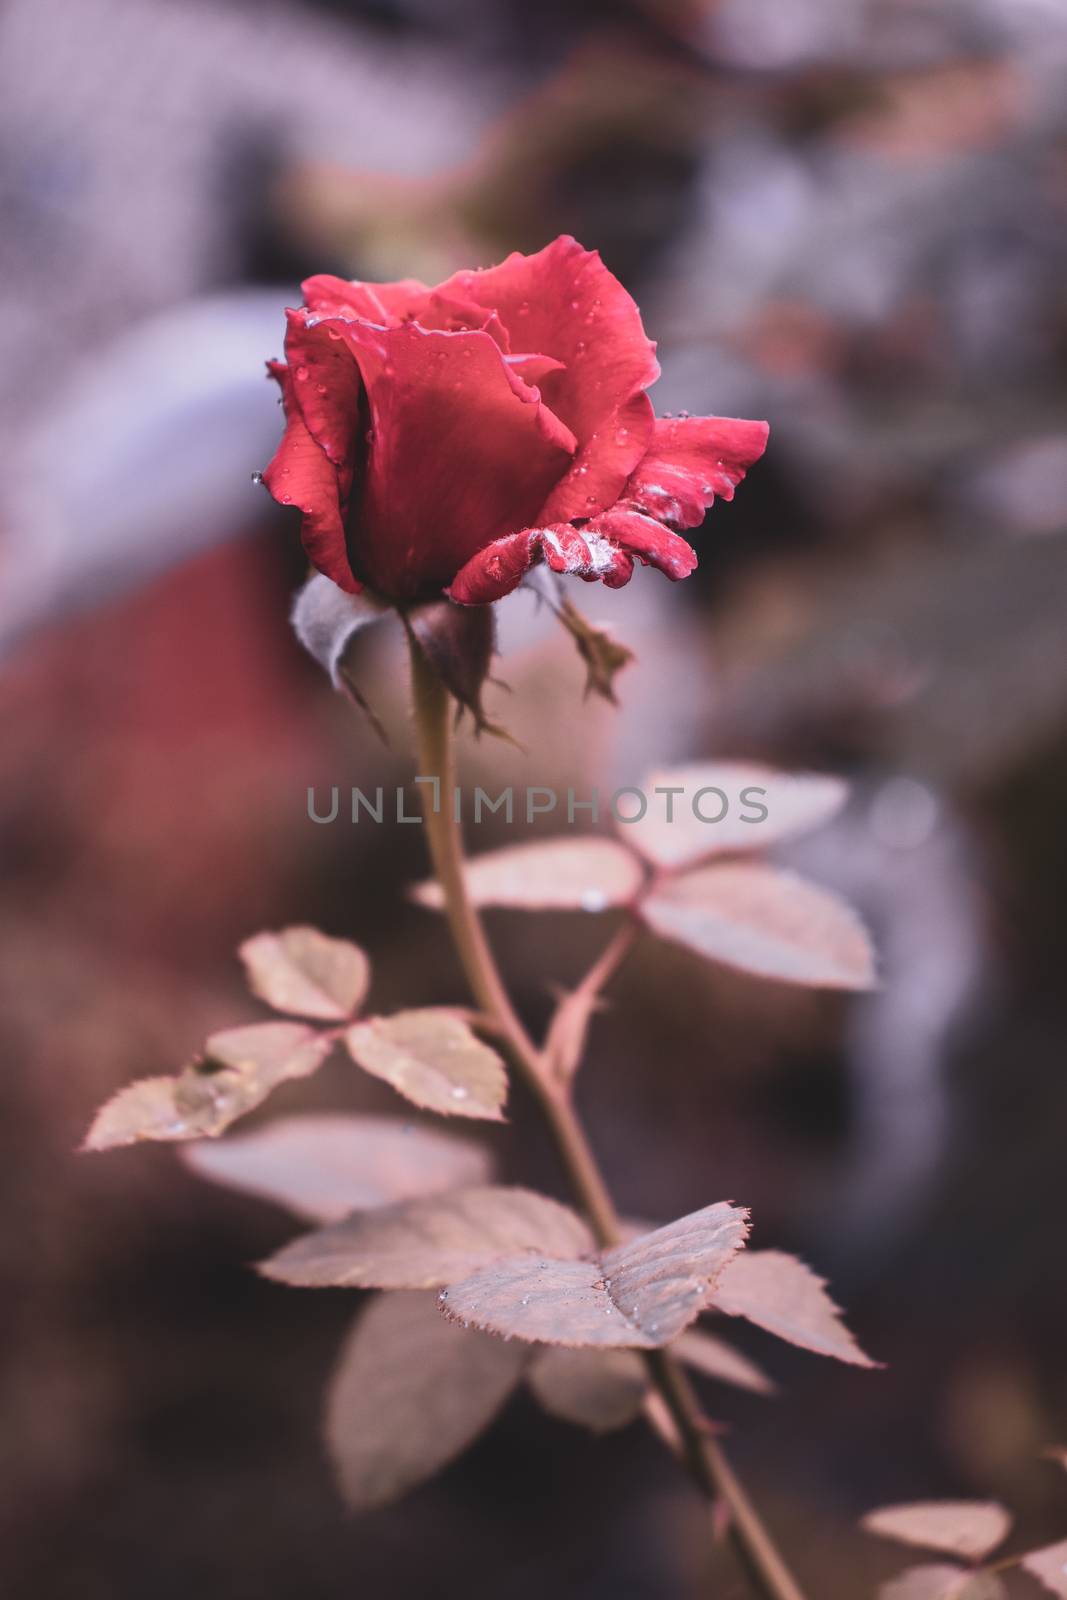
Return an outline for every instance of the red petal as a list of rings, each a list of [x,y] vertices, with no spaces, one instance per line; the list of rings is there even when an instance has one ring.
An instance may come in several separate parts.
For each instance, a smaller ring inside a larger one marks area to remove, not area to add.
[[[342,496],[346,496],[356,453],[363,400],[363,386],[359,367],[347,345],[328,324],[308,325],[303,312],[289,310],[285,349],[292,386],[292,398],[299,407],[308,430],[332,462],[347,473],[349,482],[342,482]]]
[[[659,373],[653,345],[645,335],[637,304],[595,253],[587,251],[569,236],[562,236],[532,257],[514,253],[499,265],[479,272],[459,272],[440,289],[497,311],[516,349],[543,352],[565,363],[565,369],[545,379],[544,398],[583,446],[617,410],[654,381]]]
[[[359,364],[369,401],[371,431],[364,479],[350,515],[354,559],[372,587],[392,599],[408,599],[440,591],[476,552],[504,533],[527,526],[570,461],[574,438],[505,364],[501,351],[487,332],[430,332],[413,323],[386,330],[361,322],[334,321],[326,328],[343,336]]]
[[[613,413],[580,449],[568,473],[554,488],[541,512],[540,521],[553,522],[593,516],[616,503],[634,469],[644,456],[653,438],[654,418],[651,402],[642,391]]]
[[[504,597],[515,589],[540,553],[537,541],[538,530],[527,530],[497,539],[474,554],[458,572],[446,592],[457,604],[474,605],[490,603]]]
[[[529,386],[539,386],[547,375],[563,369],[563,363],[550,356],[532,354],[508,354],[505,359],[509,370],[515,373]]]
[[[681,527],[698,526],[716,496],[730,500],[749,467],[764,453],[769,430],[766,422],[714,417],[657,419],[651,446],[626,485],[622,496],[656,517]]]
[[[271,362],[269,368],[281,387],[287,420],[286,433],[263,478],[271,494],[280,504],[297,506],[303,513],[302,542],[311,562],[344,591],[357,594],[363,586],[354,578],[347,556],[337,471],[306,427],[301,411],[295,400],[292,374],[282,363]]]
[[[419,280],[409,279],[386,283],[372,283],[346,280],[330,274],[318,274],[305,280],[302,285],[305,306],[315,318],[339,317],[351,320],[366,319],[378,325],[395,326],[416,307],[424,304],[431,290]]]
[[[643,563],[655,566],[674,582],[687,577],[697,566],[697,555],[686,541],[649,516],[619,507],[606,513],[594,520],[586,532],[597,532],[639,558]]]

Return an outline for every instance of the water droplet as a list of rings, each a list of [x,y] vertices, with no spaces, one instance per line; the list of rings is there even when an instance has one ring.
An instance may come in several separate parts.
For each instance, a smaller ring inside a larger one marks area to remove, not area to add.
[[[467,1087],[457,1084],[452,1087],[451,1092],[451,1097],[457,1101],[461,1101],[469,1098],[469,1091]]]
[[[262,484],[264,481],[264,474],[260,471],[253,471],[251,475],[251,481],[255,484]]]
[[[518,316],[527,316],[530,310],[530,306],[528,301],[523,301],[518,308]]]
[[[316,392],[321,396],[325,396],[327,393],[327,385],[323,383],[316,384]]]
[[[528,1306],[530,1302],[530,1296],[523,1296],[521,1299],[520,1304],[524,1307]]]
[[[375,432],[373,428],[367,431],[365,435],[365,442],[369,445],[374,443],[375,439]]]
[[[590,495],[586,497],[586,504],[590,506],[596,506],[598,502],[598,497],[594,495]]]
[[[624,443],[629,436],[629,430],[624,427],[618,429],[616,433],[616,442],[620,444]]]
[[[586,475],[589,469],[587,465],[583,464],[576,467],[576,475]]]
[[[578,299],[572,299],[570,303],[570,307],[572,311],[579,311],[581,303]]]
[[[576,342],[575,349],[577,354],[581,354],[586,348],[586,343],[583,339]]]

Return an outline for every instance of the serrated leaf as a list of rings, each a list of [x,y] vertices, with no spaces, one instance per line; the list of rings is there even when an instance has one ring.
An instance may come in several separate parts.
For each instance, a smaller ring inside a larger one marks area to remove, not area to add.
[[[308,1221],[335,1222],[351,1212],[488,1180],[492,1162],[486,1149],[472,1142],[397,1118],[324,1114],[309,1114],[280,1119],[252,1132],[211,1142],[189,1144],[179,1152],[184,1163],[201,1178],[272,1201]]]
[[[743,1244],[747,1231],[746,1212],[721,1202],[585,1260],[550,1259],[547,1255],[505,1258],[460,1282],[452,1282],[440,1295],[444,1314],[510,1338],[571,1347],[618,1347],[655,1348],[671,1342],[703,1309],[724,1266]]]
[[[848,795],[847,785],[836,776],[813,773],[789,773],[750,763],[724,761],[689,765],[649,774],[641,786],[650,804],[641,820],[624,825],[626,839],[654,865],[674,870],[693,866],[715,854],[759,851],[822,825],[841,809]],[[656,790],[682,790],[670,796]]]
[[[1043,1547],[1024,1556],[1019,1565],[1054,1595],[1067,1598],[1067,1539],[1052,1545]]]
[[[297,1239],[263,1263],[260,1269],[266,1276],[300,1287],[358,1287],[423,1289],[443,1286],[496,1260],[531,1251],[540,1255],[572,1257],[591,1248],[593,1242],[585,1224],[574,1212],[550,1198],[522,1188],[482,1185],[357,1213],[343,1221]]]
[[[1011,1529],[1012,1519],[1004,1507],[994,1502],[939,1501],[910,1503],[883,1507],[867,1513],[859,1525],[868,1533],[978,1561],[982,1559],[1003,1542]]]
[[[331,1039],[300,1023],[273,1022],[217,1032],[208,1038],[203,1059],[174,1076],[141,1080],[122,1089],[99,1110],[82,1148],[95,1151],[146,1141],[175,1141],[217,1136],[238,1118],[262,1103],[279,1083],[311,1074],[322,1064],[332,1047]]]
[[[749,1358],[724,1341],[700,1329],[690,1329],[680,1335],[672,1347],[672,1351],[682,1362],[696,1371],[715,1380],[756,1393],[768,1396],[777,1393],[777,1385]]]
[[[445,1115],[500,1121],[507,1094],[507,1073],[498,1052],[475,1037],[468,1024],[447,1009],[424,1008],[366,1020],[347,1029],[344,1038],[350,1056],[362,1069],[387,1082],[399,1093],[418,1106]]]
[[[643,885],[644,871],[634,854],[616,841],[591,836],[570,839],[555,839],[506,847],[467,861],[465,870],[466,884],[471,900],[479,907],[495,906],[529,910],[582,910],[594,913],[630,903]],[[433,880],[417,885],[412,897],[427,908],[442,909],[444,901],[440,886]]]
[[[328,1390],[325,1428],[327,1445],[342,1495],[352,1509],[363,1511],[386,1504],[432,1476],[467,1448],[490,1423],[518,1382],[528,1353],[520,1347],[452,1326],[437,1314],[432,1297],[412,1293],[376,1296],[358,1318],[344,1346]]]
[[[430,664],[460,706],[472,712],[477,732],[501,733],[486,718],[482,704],[482,693],[495,648],[495,608],[491,606],[461,606],[447,599],[438,599],[410,609],[405,616],[405,624]]]
[[[619,704],[615,692],[614,681],[619,672],[634,659],[634,652],[620,643],[605,629],[590,622],[568,598],[561,598],[556,615],[574,639],[587,671],[585,694],[595,693],[613,705]]]
[[[527,1372],[527,1382],[543,1408],[556,1417],[599,1433],[613,1431],[627,1425],[640,1415],[649,1385],[648,1373],[644,1363],[635,1352],[623,1349],[608,1350],[549,1348],[537,1355]]]
[[[342,1021],[354,1015],[365,997],[371,972],[364,952],[349,941],[332,938],[309,926],[293,926],[277,932],[266,931],[251,937],[238,948],[252,992],[275,1009],[285,1013],[327,1021]]]
[[[837,896],[792,874],[764,864],[720,863],[669,881],[641,903],[642,918],[657,935],[685,946],[705,958],[762,977],[811,986],[858,990],[870,989],[874,981],[873,953],[867,933],[856,914]]]
[[[291,623],[299,641],[329,674],[335,689],[348,695],[362,710],[380,737],[386,740],[382,725],[364,696],[354,676],[351,658],[353,653],[351,648],[358,632],[392,614],[390,608],[364,591],[358,595],[348,594],[322,574],[315,573],[295,596],[291,612]]]
[[[947,1564],[932,1564],[910,1568],[879,1588],[879,1600],[1002,1600],[1007,1591],[996,1575],[987,1573],[975,1573]]]
[[[711,1298],[714,1309],[729,1315],[741,1316],[773,1334],[804,1349],[859,1366],[872,1367],[878,1365],[865,1354],[842,1321],[840,1311],[826,1291],[826,1282],[796,1257],[776,1250],[748,1251],[727,1265]]]

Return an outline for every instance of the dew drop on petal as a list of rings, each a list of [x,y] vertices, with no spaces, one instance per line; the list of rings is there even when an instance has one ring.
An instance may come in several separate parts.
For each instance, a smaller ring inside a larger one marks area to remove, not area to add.
[[[295,376],[298,381],[303,382],[307,380],[309,376],[309,368],[305,365],[299,365],[295,371]]]

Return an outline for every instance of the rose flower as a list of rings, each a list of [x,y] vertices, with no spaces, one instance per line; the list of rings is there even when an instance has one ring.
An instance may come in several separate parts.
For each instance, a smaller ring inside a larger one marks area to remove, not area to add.
[[[680,580],[696,567],[696,554],[676,530],[697,526],[716,496],[727,499],[766,446],[767,423],[714,417],[656,418],[646,392],[660,371],[634,300],[595,254],[564,235],[535,255],[513,254],[495,268],[459,272],[434,289],[414,279],[375,285],[320,274],[304,282],[305,307],[289,312],[284,363],[268,363],[282,391],[288,428],[263,480],[276,500],[303,512],[302,540],[311,563],[349,594],[363,589],[402,606],[445,594],[464,606],[492,602],[512,591],[534,563],[616,588],[629,582],[636,559]]]

